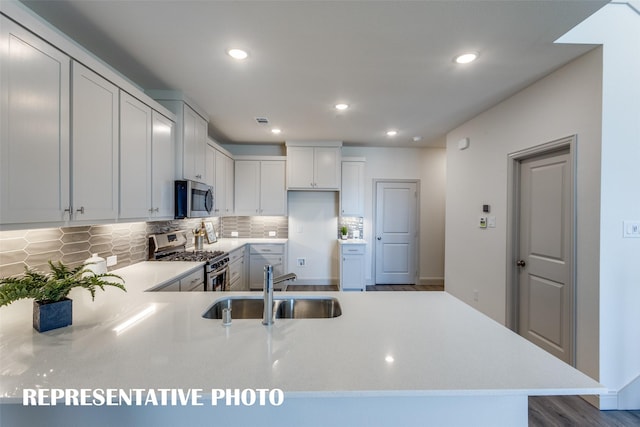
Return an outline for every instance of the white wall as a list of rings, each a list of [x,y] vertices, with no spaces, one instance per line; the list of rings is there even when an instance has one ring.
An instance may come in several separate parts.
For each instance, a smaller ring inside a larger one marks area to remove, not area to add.
[[[288,255],[289,272],[297,273],[297,284],[325,285],[338,283],[338,244],[337,240],[338,222],[338,192],[288,191],[289,228]],[[306,267],[298,267],[296,262],[298,257],[304,257],[306,261]]]
[[[635,2],[635,9],[625,4],[609,4],[560,39],[566,43],[596,43],[604,45],[603,54],[602,147],[600,225],[600,264],[599,281],[600,337],[599,348],[600,364],[599,380],[615,392],[620,391],[620,395],[602,399],[600,403],[603,409],[640,409],[640,270],[637,265],[640,260],[640,239],[626,239],[622,237],[623,220],[640,220],[640,2]]]
[[[501,323],[505,323],[506,301],[507,189],[508,154],[574,134],[577,135],[577,276],[577,368],[598,379],[598,320],[599,230],[601,106],[602,49],[595,49],[447,134],[447,148],[445,286],[448,291]],[[496,216],[497,228],[481,229],[476,225],[484,204],[491,204],[491,215]],[[470,147],[463,151],[458,150],[457,142],[464,137],[470,138]],[[478,290],[478,302],[473,299],[473,290]]]
[[[365,178],[365,209],[364,238],[368,241],[367,250],[366,279],[368,284],[372,284],[372,243],[376,239],[373,235],[373,179],[403,179],[420,180],[420,262],[419,275],[421,281],[432,279],[442,279],[444,275],[444,224],[445,220],[444,209],[445,204],[446,150],[441,148],[382,148],[345,146],[343,150],[343,156],[366,157]]]

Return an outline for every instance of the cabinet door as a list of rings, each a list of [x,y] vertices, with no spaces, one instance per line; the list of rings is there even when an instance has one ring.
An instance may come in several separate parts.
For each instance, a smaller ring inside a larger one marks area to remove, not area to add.
[[[341,288],[343,289],[364,290],[364,255],[343,255],[341,262]]]
[[[235,162],[235,214],[239,216],[244,216],[259,215],[260,172],[260,162],[251,160],[239,160]]]
[[[153,212],[151,204],[151,167],[152,109],[127,93],[121,91],[120,98],[120,198],[119,215],[121,219],[149,218]]]
[[[313,188],[315,183],[314,176],[314,147],[287,147],[287,159],[286,163],[287,167],[287,188],[292,189],[306,189]]]
[[[249,281],[249,286],[251,290],[263,290],[264,286],[264,266],[268,264],[273,265],[273,274],[274,278],[283,274],[284,274],[284,255],[250,254]]]
[[[205,148],[205,177],[204,181],[205,183],[214,187],[214,195],[218,196],[218,192],[216,186],[216,169],[217,171],[215,158],[216,154],[216,151],[214,147],[208,144],[207,144]],[[215,209],[217,209],[217,197],[213,199],[215,204]]]
[[[226,192],[225,190],[226,203],[225,210],[224,214],[229,216],[234,214],[234,197],[235,179],[234,170],[235,168],[234,161],[232,158],[225,156],[225,173],[226,175],[225,180]]]
[[[364,162],[342,162],[342,169],[341,204],[341,216],[355,216],[360,217],[364,216]]]
[[[118,204],[118,121],[119,92],[118,88],[97,74],[78,63],[73,61],[72,132],[73,143],[72,152],[72,171],[73,181],[72,188],[73,220],[112,220],[117,218]]]
[[[260,215],[286,215],[286,204],[287,200],[285,186],[285,161],[261,161],[261,167],[260,174],[261,178],[260,203]]]
[[[227,191],[226,180],[227,176],[226,171],[226,166],[225,155],[216,149],[214,153],[215,173],[215,185],[214,189],[215,201],[215,205],[214,212],[215,216],[223,216],[226,212],[226,200],[227,196],[226,189]]]
[[[319,189],[333,189],[338,190],[340,185],[341,165],[341,153],[340,148],[334,147],[316,147],[314,150],[314,188]]]
[[[2,223],[18,223],[60,221],[70,218],[64,212],[70,207],[69,188],[69,82],[70,58],[4,17],[0,16],[0,32],[1,36],[0,57],[0,218]]]
[[[203,182],[205,179],[205,150],[207,134],[207,124],[205,120],[190,107],[184,103],[183,110],[183,178]]]
[[[152,166],[151,183],[153,216],[155,219],[162,218],[174,218],[174,190],[175,164],[174,160],[175,140],[175,123],[154,110],[152,113]]]

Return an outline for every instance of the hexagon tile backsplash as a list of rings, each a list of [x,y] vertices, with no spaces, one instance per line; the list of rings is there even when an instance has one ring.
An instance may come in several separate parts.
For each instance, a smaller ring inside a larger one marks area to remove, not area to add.
[[[143,222],[131,223],[52,228],[0,232],[0,276],[4,277],[23,273],[26,266],[45,272],[49,271],[47,261],[60,261],[71,266],[77,266],[95,253],[103,257],[117,255],[117,268],[145,260],[148,258],[147,224]]]
[[[48,261],[60,261],[73,267],[79,265],[95,253],[104,258],[117,255],[117,264],[109,269],[121,268],[148,259],[148,235],[153,234],[164,233],[176,230],[185,230],[190,231],[200,225],[202,219],[186,219],[182,220],[110,224],[9,231],[0,231],[0,277],[4,277],[22,274],[26,266],[45,272],[49,272]],[[204,219],[212,222],[219,237],[230,237],[232,231],[239,231],[239,237],[268,237],[268,231],[277,231],[277,237],[288,238],[288,217],[228,217]],[[192,233],[186,233],[189,237],[187,247],[193,246]]]

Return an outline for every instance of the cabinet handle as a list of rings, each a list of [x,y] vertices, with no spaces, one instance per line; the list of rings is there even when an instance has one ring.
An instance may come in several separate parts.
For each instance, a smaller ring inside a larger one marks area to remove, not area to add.
[[[69,208],[65,209],[64,212],[69,214],[69,219],[71,219],[72,214],[73,210],[72,206],[69,206]]]
[[[80,214],[84,214],[85,212],[84,213],[84,208],[82,205],[81,208],[76,210],[76,212],[80,212]]]
[[[154,212],[159,212],[159,207],[156,207],[154,210]]]
[[[348,249],[348,252],[357,252],[357,250],[355,249]]]

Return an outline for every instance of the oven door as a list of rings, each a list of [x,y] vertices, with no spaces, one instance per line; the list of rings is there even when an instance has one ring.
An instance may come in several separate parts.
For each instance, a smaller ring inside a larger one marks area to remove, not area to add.
[[[228,266],[224,266],[223,268],[207,273],[205,285],[205,291],[228,291]]]

